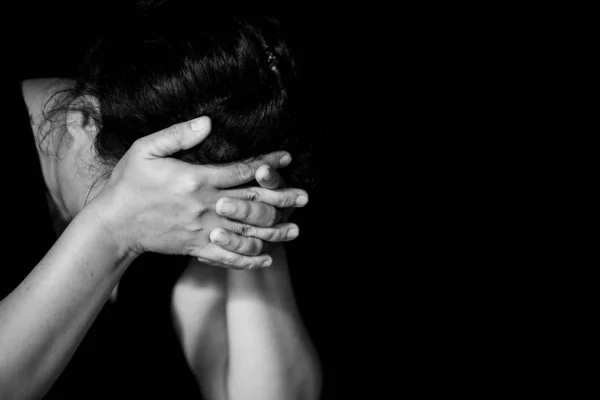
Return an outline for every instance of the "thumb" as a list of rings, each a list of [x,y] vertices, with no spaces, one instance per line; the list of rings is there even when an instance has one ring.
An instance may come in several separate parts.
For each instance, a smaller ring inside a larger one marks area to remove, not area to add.
[[[193,120],[178,124],[173,125],[165,129],[142,138],[139,140],[141,145],[151,155],[155,157],[166,157],[179,151],[191,148],[201,143],[208,135],[211,129],[210,117],[204,116]]]

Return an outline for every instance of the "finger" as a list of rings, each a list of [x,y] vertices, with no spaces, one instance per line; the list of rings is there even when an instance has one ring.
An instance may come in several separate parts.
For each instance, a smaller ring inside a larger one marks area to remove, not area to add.
[[[268,254],[264,254],[256,256],[246,256],[234,253],[219,246],[213,243],[209,243],[201,250],[199,254],[194,255],[200,260],[210,260],[211,262],[224,267],[239,270],[247,270],[270,266],[272,262],[272,258]]]
[[[224,197],[219,199],[216,204],[216,210],[218,214],[227,218],[236,220],[247,224],[265,227],[269,227],[278,223],[282,216],[275,207],[259,202],[248,201],[235,198]]]
[[[149,155],[153,157],[166,157],[179,151],[188,149],[199,144],[207,137],[211,128],[210,117],[204,116],[197,119],[174,125],[155,133],[141,138],[136,141],[137,146],[140,146]]]
[[[306,191],[299,189],[290,188],[274,190],[257,187],[246,187],[248,188],[233,189],[225,190],[221,192],[223,196],[231,198],[236,198],[249,201],[267,204],[278,208],[297,207],[302,207],[308,203],[308,195]]]
[[[244,237],[217,227],[210,234],[211,243],[212,242],[229,251],[244,255],[255,256],[260,254],[263,249],[263,243],[260,239],[249,237]]]
[[[288,165],[291,161],[291,157],[288,152],[281,151],[277,151],[253,160],[247,160],[227,166],[203,166],[215,170],[208,182],[218,188],[225,188],[238,186],[251,181],[255,179],[255,174],[260,166],[266,164],[274,168],[280,168]]]
[[[262,187],[270,189],[278,189],[284,185],[283,179],[279,173],[268,165],[261,165],[258,169],[255,175],[255,178],[259,185]]]
[[[269,228],[256,226],[240,223],[235,221],[225,220],[224,224],[224,229],[242,236],[257,238],[267,242],[281,242],[293,240],[299,236],[299,229],[297,225],[292,223],[287,223],[279,224]]]

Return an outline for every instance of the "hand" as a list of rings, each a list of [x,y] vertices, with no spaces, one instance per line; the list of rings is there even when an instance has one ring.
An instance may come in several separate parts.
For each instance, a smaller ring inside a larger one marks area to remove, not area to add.
[[[117,164],[110,178],[99,194],[85,207],[93,209],[110,235],[125,249],[139,254],[145,252],[184,255],[214,259],[229,267],[239,269],[255,268],[271,260],[267,254],[250,257],[226,254],[210,241],[209,232],[218,227],[227,228],[226,219],[216,214],[215,205],[217,199],[223,196],[223,188],[239,186],[252,180],[258,168],[265,163],[276,169],[282,164],[281,159],[286,152],[275,152],[254,161],[224,166],[192,165],[168,156],[197,145],[210,133],[210,121],[208,117],[202,117],[193,121],[174,125],[164,130],[137,140]]]
[[[255,176],[256,180],[260,185],[261,187],[271,189],[278,189],[287,187],[287,186],[284,180],[276,170],[265,164],[260,167],[256,172]],[[297,190],[296,193],[296,197],[291,202],[291,206],[285,206],[276,210],[280,213],[280,219],[282,222],[286,222],[296,207],[304,207],[308,202],[308,195],[305,191]],[[283,191],[278,191],[283,195]],[[291,158],[290,156],[289,162],[291,162]]]
[[[211,232],[210,238],[212,242],[229,251],[244,255],[257,255],[268,250],[266,241],[271,243],[293,240],[299,235],[298,225],[285,223],[295,207],[301,207],[307,204],[308,196],[305,191],[297,189],[289,189],[273,190],[285,186],[285,182],[279,173],[268,165],[263,165],[256,171],[255,178],[261,188],[253,187],[227,192],[229,197],[219,199],[216,205],[216,209],[218,214],[244,223],[240,224],[234,221],[229,222],[226,229],[217,228]],[[200,259],[203,263],[216,264],[205,259]],[[285,164],[291,163],[291,158]],[[261,227],[273,227],[266,229]]]

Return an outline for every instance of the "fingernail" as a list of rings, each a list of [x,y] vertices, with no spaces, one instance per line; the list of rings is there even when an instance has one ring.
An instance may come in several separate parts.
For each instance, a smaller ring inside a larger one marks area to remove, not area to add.
[[[221,214],[230,214],[234,212],[235,208],[233,204],[225,200],[224,200],[217,204],[217,211]]]
[[[287,238],[289,239],[293,239],[297,237],[299,233],[299,230],[296,228],[291,228],[287,233]]]
[[[299,206],[303,206],[307,204],[308,202],[308,197],[305,195],[299,195],[296,200],[296,204]]]
[[[261,267],[267,267],[271,266],[272,262],[272,259],[270,258],[266,260],[262,263]]]
[[[221,244],[227,244],[228,242],[228,237],[221,231],[220,231],[216,234],[215,241],[216,243]]]
[[[193,131],[198,132],[203,131],[207,129],[209,125],[209,118],[204,116],[197,119],[191,122],[190,127]]]
[[[280,160],[280,164],[289,164],[287,163],[291,162],[291,156],[289,154],[285,154]]]

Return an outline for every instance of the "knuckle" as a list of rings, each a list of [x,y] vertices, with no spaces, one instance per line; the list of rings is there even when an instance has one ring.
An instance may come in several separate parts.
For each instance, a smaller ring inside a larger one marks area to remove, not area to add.
[[[253,269],[260,268],[263,264],[265,260],[265,256],[256,255],[258,256],[248,257],[248,265],[249,265],[248,269]]]
[[[239,179],[242,180],[247,180],[252,179],[254,175],[252,169],[248,164],[240,162],[236,164],[236,173]]]
[[[252,226],[244,224],[242,224],[239,229],[239,234],[244,236],[248,236],[252,229]]]
[[[274,241],[276,237],[276,234],[277,230],[272,228],[268,229],[264,229],[262,234],[261,237],[262,240],[270,241]]]
[[[193,214],[199,216],[204,214],[208,211],[208,207],[204,204],[200,202],[196,202],[192,207],[192,210]]]
[[[293,203],[294,205],[295,197],[293,193],[285,192],[281,192],[283,193],[278,193],[277,200],[277,206],[281,208],[290,207]]]
[[[247,189],[244,194],[244,198],[250,201],[260,201],[261,197],[261,196],[256,189],[250,188],[251,189]]]
[[[275,229],[274,232],[273,241],[275,241],[280,242],[286,240],[287,230],[282,227],[282,228]]]
[[[276,199],[275,206],[279,208],[283,208],[288,207],[288,205],[291,201],[288,195],[280,194],[279,193]]]
[[[244,246],[244,238],[236,238],[231,240],[232,245],[231,246],[232,251],[234,251],[239,252]]]
[[[242,258],[240,255],[236,254],[229,254],[223,258],[223,264],[235,266],[233,265],[238,265],[242,259]]]
[[[238,216],[242,219],[246,220],[250,217],[252,212],[251,207],[249,204],[244,201],[240,201],[238,207],[235,208],[239,210],[238,212]]]
[[[200,170],[195,176],[196,183],[196,187],[199,188],[205,187],[210,185],[211,179],[211,175],[212,175],[209,170],[208,170],[203,166]]]
[[[250,270],[258,268],[262,263],[259,259],[252,259],[252,261],[250,261],[248,267],[246,268]]]
[[[194,176],[190,174],[185,174],[185,173],[180,175],[178,180],[179,182],[180,189],[186,192],[191,192],[195,191],[198,187],[198,181],[195,176]]]
[[[182,252],[184,255],[195,256],[197,257],[202,256],[202,252],[197,249],[193,244],[189,243],[185,244],[182,250]]]

